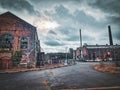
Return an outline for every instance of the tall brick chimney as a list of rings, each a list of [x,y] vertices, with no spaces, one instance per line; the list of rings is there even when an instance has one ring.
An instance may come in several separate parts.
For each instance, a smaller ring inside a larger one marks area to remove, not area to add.
[[[113,44],[112,36],[110,24],[108,27],[109,37],[109,41],[110,45],[114,45]]]
[[[82,40],[81,29],[80,30],[80,47],[82,47]]]

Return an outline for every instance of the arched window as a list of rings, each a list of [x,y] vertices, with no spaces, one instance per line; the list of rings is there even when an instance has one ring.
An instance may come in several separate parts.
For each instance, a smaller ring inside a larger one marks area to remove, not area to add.
[[[28,43],[28,39],[26,37],[22,37],[21,40],[21,48],[23,49],[27,49]]]
[[[13,36],[11,34],[5,33],[7,34],[3,34],[0,38],[0,48],[7,48],[11,49],[12,48],[13,40]]]

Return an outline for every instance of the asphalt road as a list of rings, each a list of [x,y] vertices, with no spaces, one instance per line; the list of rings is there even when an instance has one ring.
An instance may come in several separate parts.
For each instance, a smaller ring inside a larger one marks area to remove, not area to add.
[[[119,86],[120,88],[120,75],[105,73],[99,72],[93,69],[93,65],[97,63],[94,62],[80,62],[75,65],[64,67],[52,69],[39,71],[20,72],[16,73],[8,74],[0,74],[0,90],[54,90],[65,89],[70,90],[70,88],[75,88],[73,89],[79,88],[103,88],[101,87],[107,88],[103,90],[120,90]],[[114,89],[110,87],[117,87],[117,89]],[[102,89],[98,89],[100,90]]]

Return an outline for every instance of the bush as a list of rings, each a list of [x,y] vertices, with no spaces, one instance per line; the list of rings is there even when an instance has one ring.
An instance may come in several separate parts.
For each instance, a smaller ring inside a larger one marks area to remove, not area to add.
[[[20,61],[22,56],[22,52],[20,51],[16,51],[12,56],[11,58],[13,63],[13,66],[17,66],[18,65]]]

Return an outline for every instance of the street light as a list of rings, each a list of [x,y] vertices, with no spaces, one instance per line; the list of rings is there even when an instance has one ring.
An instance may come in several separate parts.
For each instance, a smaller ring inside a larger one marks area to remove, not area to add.
[[[66,66],[68,64],[67,53],[67,48],[66,46],[65,51],[66,55],[65,64]]]

